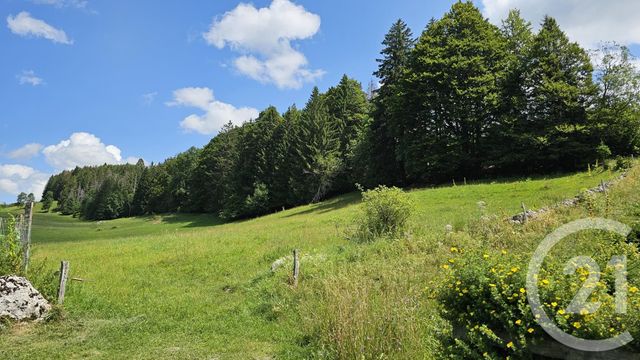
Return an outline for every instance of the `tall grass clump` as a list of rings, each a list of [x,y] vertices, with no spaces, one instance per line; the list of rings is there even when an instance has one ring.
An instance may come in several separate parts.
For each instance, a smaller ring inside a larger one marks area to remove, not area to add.
[[[366,264],[359,264],[348,270],[343,270],[324,279],[319,287],[308,294],[310,300],[302,311],[304,319],[305,331],[311,339],[310,348],[313,352],[305,357],[325,359],[415,359],[424,358],[439,345],[431,340],[431,335],[438,330],[439,324],[433,320],[436,315],[433,306],[427,305],[428,299],[423,291],[423,281],[420,273],[413,277],[397,271],[397,267],[402,265],[397,263],[385,265],[379,264],[376,270]]]
[[[356,228],[354,232],[351,236],[351,239],[360,243],[370,242],[382,237],[391,238],[395,238],[403,234],[408,229],[408,222],[414,207],[409,195],[402,190],[396,187],[380,186],[374,189],[362,192],[362,203],[360,207],[360,213],[356,221]]]
[[[5,220],[6,222],[6,233],[3,235],[0,234],[0,275],[13,275],[21,273],[23,263],[22,250],[19,235],[16,229],[16,224],[15,219],[10,213]]]

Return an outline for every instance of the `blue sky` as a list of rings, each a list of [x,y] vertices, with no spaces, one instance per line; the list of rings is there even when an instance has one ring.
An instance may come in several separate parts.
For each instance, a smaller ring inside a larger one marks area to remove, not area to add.
[[[211,139],[223,118],[239,122],[272,104],[282,111],[295,102],[302,107],[315,84],[323,90],[335,84],[344,73],[361,81],[364,87],[371,80],[382,39],[392,22],[401,17],[418,35],[431,17],[439,17],[451,6],[452,1],[397,0],[393,2],[260,0],[241,6],[239,1],[57,0],[0,0],[0,202],[14,201],[16,191],[40,191],[49,175],[73,166],[133,161],[137,158],[157,162],[193,146],[202,146]],[[602,6],[598,0],[581,2],[578,10],[575,1],[539,1],[533,6],[525,0],[478,0],[477,4],[493,22],[497,22],[509,7],[522,7],[524,16],[537,23],[545,12],[555,16],[572,37],[589,47],[600,37],[630,44],[640,43],[640,29],[631,15],[639,12],[637,1],[621,1],[615,6]]]

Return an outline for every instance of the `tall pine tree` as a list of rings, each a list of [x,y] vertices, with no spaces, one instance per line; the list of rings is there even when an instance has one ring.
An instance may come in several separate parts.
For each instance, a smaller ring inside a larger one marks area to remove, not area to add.
[[[594,144],[590,143],[587,119],[587,107],[595,89],[592,80],[592,66],[587,52],[576,43],[570,41],[552,17],[545,17],[541,29],[534,39],[526,62],[525,85],[527,92],[527,120],[519,130],[529,138],[521,149],[525,154],[531,171],[546,171],[560,169],[575,169],[583,166],[587,159],[593,158]]]
[[[399,86],[401,80],[407,67],[415,42],[413,35],[406,23],[399,19],[392,26],[386,35],[382,43],[384,47],[381,52],[382,58],[376,60],[379,64],[378,70],[374,74],[380,81],[382,85],[372,100],[374,105],[373,119],[362,145],[368,155],[368,169],[365,169],[365,181],[370,187],[381,184],[392,185],[401,185],[404,181],[403,168],[397,148],[398,140],[403,132],[401,126],[399,103],[399,99],[402,95]]]

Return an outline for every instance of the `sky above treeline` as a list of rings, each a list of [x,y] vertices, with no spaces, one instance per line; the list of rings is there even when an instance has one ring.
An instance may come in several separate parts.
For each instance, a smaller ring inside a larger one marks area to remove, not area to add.
[[[417,37],[431,18],[440,18],[455,1],[398,0],[393,2],[360,0],[341,1],[281,0],[240,1],[136,0],[0,0],[0,106],[0,202],[14,202],[18,192],[33,192],[38,198],[50,175],[77,166],[133,162],[141,158],[147,163],[161,161],[193,146],[204,146],[228,120],[238,124],[257,116],[260,110],[272,104],[282,111],[293,104],[303,107],[314,85],[324,91],[346,74],[360,81],[365,89],[372,83],[382,39],[392,23],[399,18],[407,22]],[[491,22],[499,24],[510,8],[519,8],[525,18],[537,26],[545,14],[553,15],[571,38],[587,48],[595,48],[600,41],[615,41],[630,46],[634,54],[640,54],[640,0],[603,1],[599,0],[475,0],[476,4]]]

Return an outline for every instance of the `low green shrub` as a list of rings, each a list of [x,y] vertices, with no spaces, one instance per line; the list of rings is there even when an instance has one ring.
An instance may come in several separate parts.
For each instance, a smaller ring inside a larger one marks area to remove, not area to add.
[[[631,168],[632,166],[632,160],[628,158],[620,156],[617,156],[615,160],[615,170],[618,171],[623,171]]]
[[[380,186],[374,189],[362,192],[362,202],[359,215],[356,222],[356,228],[354,234],[352,234],[351,239],[357,242],[370,242],[381,237],[394,238],[404,233],[408,227],[408,222],[413,210],[413,204],[409,196],[402,190],[396,187]]]

